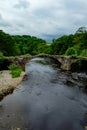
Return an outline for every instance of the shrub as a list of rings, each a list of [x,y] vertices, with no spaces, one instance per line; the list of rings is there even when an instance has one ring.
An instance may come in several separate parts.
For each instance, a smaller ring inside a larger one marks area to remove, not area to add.
[[[28,57],[32,55],[30,54],[28,54],[28,53],[24,55],[25,57],[28,56]]]
[[[15,68],[17,69],[13,69],[11,72],[12,76],[12,78],[19,77],[22,71],[20,68]]]
[[[11,64],[7,67],[11,70],[17,69],[19,67],[15,64],[13,63]]]
[[[87,49],[84,49],[83,51],[82,49],[81,56],[87,57]]]
[[[8,68],[11,70],[12,78],[19,77],[22,71],[23,70],[19,68],[16,64],[12,63],[13,64],[10,64]]]
[[[76,56],[77,55],[77,51],[73,48],[75,47],[71,47],[69,48],[68,48],[65,54],[68,55]]]

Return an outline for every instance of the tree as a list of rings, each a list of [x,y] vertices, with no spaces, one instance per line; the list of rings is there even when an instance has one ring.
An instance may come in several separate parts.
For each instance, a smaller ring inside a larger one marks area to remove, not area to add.
[[[87,28],[85,27],[80,27],[76,32],[75,34],[82,34],[87,32]]]
[[[67,49],[65,54],[68,55],[77,56],[77,52],[74,47],[71,47]]]
[[[69,47],[73,46],[73,35],[68,35],[70,36],[65,35],[59,38],[54,40],[51,46],[52,52],[52,54],[57,54],[61,55],[65,54],[65,53],[68,48]]]
[[[5,33],[1,30],[0,31],[0,51],[2,51],[4,55],[11,56],[11,55],[15,55],[15,48],[14,50],[15,43],[11,36],[10,35]]]

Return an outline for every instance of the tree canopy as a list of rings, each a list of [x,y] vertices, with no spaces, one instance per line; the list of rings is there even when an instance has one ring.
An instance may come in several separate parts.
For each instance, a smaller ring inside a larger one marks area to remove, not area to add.
[[[49,53],[49,49],[50,47],[46,42],[46,41],[40,38],[35,37],[33,36],[25,35],[19,36],[21,35],[11,35],[7,34],[1,30],[0,31],[0,52],[1,52],[4,54],[2,55],[9,56],[23,55],[28,54],[35,55],[41,53]]]
[[[83,52],[84,52],[84,56],[87,56],[87,29],[85,27],[81,27],[74,33],[76,34],[71,35],[73,34],[63,36],[57,39],[53,40],[53,43],[51,45],[51,51],[52,49],[51,53],[53,54],[62,55],[70,55],[79,56],[83,56]]]
[[[8,56],[25,55],[25,54],[36,55],[42,53],[50,54],[55,55],[66,55],[83,56],[87,56],[87,29],[85,27],[81,27],[74,33],[76,34],[71,34],[62,36],[59,38],[53,40],[52,43],[49,44],[44,40],[40,38],[34,37],[36,36],[24,35],[11,35],[6,33],[1,30],[0,31],[0,55]]]

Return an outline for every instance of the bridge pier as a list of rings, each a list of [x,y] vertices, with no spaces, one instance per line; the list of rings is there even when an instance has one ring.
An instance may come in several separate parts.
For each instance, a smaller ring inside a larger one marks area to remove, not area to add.
[[[72,63],[73,63],[77,60],[69,56],[58,56],[57,59],[61,64],[61,69],[63,70],[67,70],[67,71],[71,70],[71,67]]]
[[[61,64],[61,69],[63,70],[67,70],[67,71],[71,70],[71,64],[73,64],[69,61],[68,60],[70,59],[68,59],[64,60]]]

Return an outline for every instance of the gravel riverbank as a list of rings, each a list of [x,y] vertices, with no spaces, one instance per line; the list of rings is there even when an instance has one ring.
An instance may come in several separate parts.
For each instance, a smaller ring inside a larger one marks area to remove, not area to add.
[[[4,70],[6,71],[0,71],[0,100],[4,98],[3,97],[10,93],[12,93],[14,89],[18,87],[18,86],[21,82],[22,81],[25,74],[25,72],[22,72],[20,76],[21,77],[13,78],[12,77],[9,70]]]

